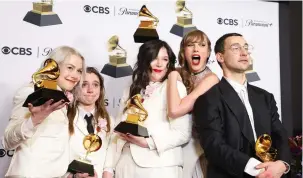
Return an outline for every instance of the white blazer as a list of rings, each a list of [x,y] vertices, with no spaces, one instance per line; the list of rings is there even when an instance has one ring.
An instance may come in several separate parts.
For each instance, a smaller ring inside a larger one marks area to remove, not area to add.
[[[71,163],[74,159],[78,159],[80,157],[84,157],[87,151],[85,149],[83,145],[83,140],[86,135],[88,135],[87,127],[87,123],[84,119],[83,112],[78,110],[74,120],[74,134],[71,136],[70,141],[70,161]],[[98,178],[102,178],[103,167],[109,143],[109,141],[114,124],[112,117],[110,117],[111,127],[111,131],[107,133],[103,131],[98,134],[102,140],[102,145],[100,149],[98,151],[90,153],[87,158],[91,161],[91,164],[93,164],[98,176]],[[96,126],[95,128],[95,134],[96,132]]]
[[[2,142],[4,149],[16,149],[11,161],[9,168],[6,174],[6,177],[14,176],[30,178],[50,178],[63,176],[67,169],[69,159],[68,156],[68,141],[69,137],[68,128],[68,120],[66,116],[66,108],[52,112],[42,123],[30,130],[30,133],[25,134],[23,129],[26,122],[30,115],[28,108],[22,106],[28,95],[35,91],[34,90],[32,83],[18,90],[14,98],[14,105],[8,126],[5,130],[4,137]]]
[[[183,162],[182,145],[188,142],[191,136],[191,129],[192,124],[188,114],[175,119],[168,118],[167,111],[167,81],[165,80],[153,93],[150,97],[144,100],[143,106],[148,112],[148,116],[144,123],[144,127],[146,127],[154,143],[153,148],[143,148],[134,144],[130,144],[131,153],[136,164],[142,167],[155,167],[178,166],[182,166]],[[115,168],[121,154],[121,152],[126,141],[117,136],[117,134],[113,134],[112,141],[111,139],[110,148],[106,160],[105,167],[109,167]],[[123,95],[119,116],[117,118],[117,123],[126,120],[127,115],[122,113],[124,106],[129,94],[129,89],[127,89]],[[182,82],[178,82],[178,88],[181,98],[187,95],[186,89]]]

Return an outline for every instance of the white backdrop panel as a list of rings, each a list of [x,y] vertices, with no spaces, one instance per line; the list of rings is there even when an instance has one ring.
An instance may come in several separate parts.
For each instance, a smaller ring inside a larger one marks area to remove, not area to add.
[[[134,43],[133,35],[140,22],[136,14],[144,3],[152,14],[160,20],[157,30],[161,40],[167,41],[177,56],[181,39],[182,38],[170,33],[170,29],[176,22],[175,1],[139,1],[55,1],[54,12],[58,14],[63,24],[41,27],[22,21],[28,11],[32,9],[32,1],[0,1],[0,49],[6,46],[10,48],[18,47],[12,51],[19,54],[0,52],[0,85],[1,89],[0,102],[0,118],[1,122],[0,129],[0,136],[2,136],[10,115],[12,104],[12,99],[17,89],[30,81],[32,73],[38,69],[48,53],[50,49],[62,45],[69,45],[78,49],[85,56],[87,65],[96,67],[100,72],[104,65],[108,63],[107,40],[114,35],[119,35],[119,43],[127,52],[127,63],[133,67],[140,43]],[[193,14],[193,24],[208,35],[211,41],[213,49],[217,39],[225,33],[234,32],[243,34],[247,41],[255,48],[252,54],[254,61],[254,69],[262,79],[251,84],[259,86],[273,93],[276,99],[279,110],[281,112],[279,41],[279,29],[278,4],[266,2],[206,1],[187,1],[186,6]],[[104,75],[105,80],[107,107],[111,115],[116,115],[123,89],[127,87],[131,81],[131,77],[114,78]],[[4,177],[11,157],[6,155],[0,145],[0,177]],[[221,78],[222,72],[215,59],[214,53],[212,52],[209,67]],[[88,6],[96,12],[85,12],[83,8]],[[258,26],[249,24],[250,20],[264,25]],[[21,48],[30,48],[24,55]],[[122,13],[126,8],[129,13]],[[218,22],[218,17],[223,20]]]

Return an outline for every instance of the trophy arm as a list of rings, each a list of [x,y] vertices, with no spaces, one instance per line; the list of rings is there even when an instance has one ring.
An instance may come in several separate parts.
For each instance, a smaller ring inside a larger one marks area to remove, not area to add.
[[[156,17],[155,16],[154,26],[156,27],[158,25],[159,21],[160,20]]]

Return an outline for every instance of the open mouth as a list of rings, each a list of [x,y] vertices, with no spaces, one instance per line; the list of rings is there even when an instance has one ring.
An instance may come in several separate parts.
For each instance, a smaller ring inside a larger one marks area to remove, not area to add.
[[[199,65],[200,61],[200,56],[198,55],[193,55],[192,58],[192,64],[195,65]]]

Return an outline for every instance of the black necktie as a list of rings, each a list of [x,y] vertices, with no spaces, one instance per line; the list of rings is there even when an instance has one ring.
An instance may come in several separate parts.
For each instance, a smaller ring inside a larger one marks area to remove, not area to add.
[[[87,127],[88,133],[91,133],[89,134],[94,133],[94,128],[92,124],[93,115],[91,114],[90,116],[86,115],[85,116],[84,118],[87,122]]]

